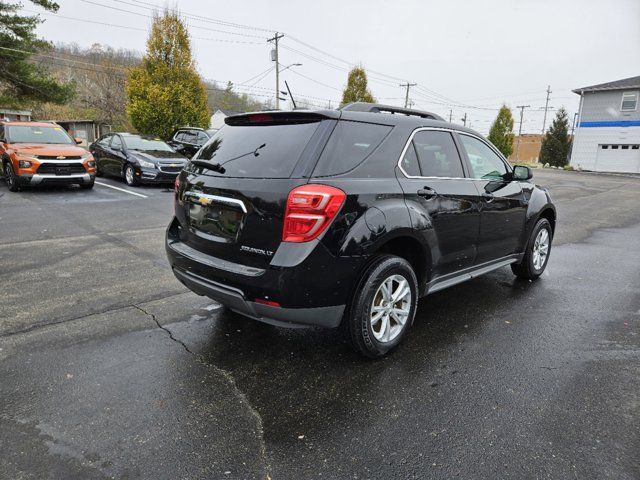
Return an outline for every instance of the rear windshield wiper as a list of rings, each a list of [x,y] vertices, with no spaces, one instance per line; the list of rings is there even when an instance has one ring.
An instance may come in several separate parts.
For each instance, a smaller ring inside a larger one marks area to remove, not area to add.
[[[196,159],[192,159],[190,162],[191,164],[196,166],[205,168],[216,171],[220,173],[225,173],[226,170],[222,166],[221,164],[217,163],[212,163],[208,161]]]

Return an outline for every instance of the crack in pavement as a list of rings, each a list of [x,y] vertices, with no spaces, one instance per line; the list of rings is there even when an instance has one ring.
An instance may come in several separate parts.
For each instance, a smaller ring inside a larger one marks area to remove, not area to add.
[[[135,305],[129,304],[111,305],[103,309],[91,312],[74,317],[68,318],[60,318],[49,321],[45,321],[33,324],[25,328],[17,330],[12,330],[4,332],[0,332],[0,338],[9,337],[32,332],[47,327],[54,326],[86,319],[92,316],[105,314],[132,307],[139,308]],[[180,289],[182,290],[172,293],[162,292],[143,300],[144,303],[151,302],[156,300],[170,298],[187,293],[189,291]]]
[[[160,323],[155,314],[147,311],[136,303],[130,306],[135,308],[152,319],[156,326],[167,334],[171,340],[182,346],[186,352],[195,357],[196,361],[214,370],[222,375],[231,385],[238,398],[249,410],[256,421],[258,426],[258,437],[260,445],[260,455],[265,467],[265,480],[271,480],[270,471],[270,466],[267,458],[266,445],[264,438],[264,425],[260,414],[251,403],[244,392],[240,389],[232,375],[226,370],[216,365],[206,361],[203,355],[191,350],[185,342],[175,336],[171,330]]]

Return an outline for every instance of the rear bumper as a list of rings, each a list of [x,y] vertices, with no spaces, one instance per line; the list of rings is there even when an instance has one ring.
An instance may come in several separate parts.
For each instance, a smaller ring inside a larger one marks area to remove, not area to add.
[[[39,185],[72,184],[88,184],[95,180],[95,175],[87,173],[81,174],[62,175],[48,174],[36,174],[30,175],[21,175],[18,177],[20,185],[32,186]]]
[[[247,300],[241,290],[209,280],[189,272],[174,267],[173,272],[177,279],[195,293],[211,298],[234,311],[255,320],[274,325],[288,327],[317,326],[333,328],[339,326],[346,305],[312,308],[284,308],[261,304]]]
[[[169,261],[177,279],[194,292],[207,296],[235,311],[253,319],[281,326],[310,326],[335,327],[339,325],[357,279],[363,259],[346,257],[333,257],[320,243],[286,245],[297,249],[298,255],[290,250],[284,259],[276,252],[271,262],[263,268],[244,265],[209,255],[192,247],[180,240],[176,218],[168,228],[165,246]],[[276,302],[279,306],[272,306],[261,302],[265,301]]]

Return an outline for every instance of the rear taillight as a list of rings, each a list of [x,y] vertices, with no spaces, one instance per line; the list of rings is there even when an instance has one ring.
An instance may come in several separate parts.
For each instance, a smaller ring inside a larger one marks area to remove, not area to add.
[[[325,185],[310,184],[297,187],[290,192],[288,196],[284,221],[282,240],[288,242],[306,242],[317,238],[329,225],[345,202],[346,194],[340,189]]]

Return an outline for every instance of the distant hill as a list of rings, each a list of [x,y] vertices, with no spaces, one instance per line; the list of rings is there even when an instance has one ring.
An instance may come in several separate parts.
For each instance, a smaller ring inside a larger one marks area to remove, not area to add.
[[[111,125],[113,129],[132,130],[125,108],[126,104],[125,84],[126,70],[140,62],[143,54],[137,51],[122,49],[114,49],[107,45],[95,44],[88,48],[83,48],[75,44],[56,44],[52,50],[32,56],[33,60],[46,66],[54,77],[67,81],[73,81],[76,86],[76,94],[69,104],[60,106],[46,103],[35,107],[33,113],[34,119],[92,119]],[[218,109],[241,111],[266,110],[270,105],[245,94],[239,94],[234,91],[232,85],[221,86],[215,82],[204,81],[208,94],[208,106],[210,115]]]

